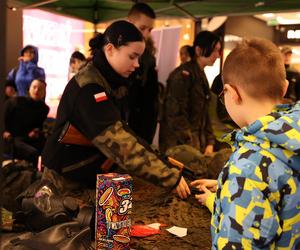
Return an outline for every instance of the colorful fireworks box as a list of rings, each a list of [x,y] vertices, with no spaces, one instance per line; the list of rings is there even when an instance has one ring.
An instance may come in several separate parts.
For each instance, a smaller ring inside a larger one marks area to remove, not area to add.
[[[133,180],[131,176],[124,174],[109,173],[107,174],[101,174],[97,175],[96,210],[96,250],[105,249],[117,249],[124,250],[129,249],[131,221],[129,215],[131,214],[132,204],[132,200]]]

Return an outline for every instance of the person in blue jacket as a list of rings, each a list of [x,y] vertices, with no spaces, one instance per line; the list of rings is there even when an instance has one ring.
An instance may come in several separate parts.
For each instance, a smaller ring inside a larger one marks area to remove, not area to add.
[[[45,81],[45,72],[43,68],[39,67],[38,66],[38,48],[32,45],[26,45],[21,51],[21,55],[18,59],[19,61],[19,65],[15,68],[10,71],[8,75],[7,80],[14,82],[17,89],[18,96],[24,96],[28,95],[28,91],[31,83],[34,79],[39,79]]]
[[[293,104],[283,104],[283,99],[288,87],[284,65],[279,49],[272,42],[262,39],[245,40],[229,54],[224,64],[222,76],[223,80],[223,95],[227,111],[233,120],[242,129],[236,130],[224,137],[225,141],[231,144],[233,152],[221,172],[217,180],[197,180],[191,184],[198,187],[205,193],[195,196],[200,202],[208,206],[212,212],[211,230],[212,238],[212,249],[300,249],[300,106],[300,102]]]

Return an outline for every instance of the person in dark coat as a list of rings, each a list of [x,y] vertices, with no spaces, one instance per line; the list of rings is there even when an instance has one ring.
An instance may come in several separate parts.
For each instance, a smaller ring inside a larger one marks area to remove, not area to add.
[[[129,12],[128,16],[128,20],[140,30],[146,42],[146,48],[139,61],[140,67],[131,75],[131,83],[129,87],[129,118],[128,116],[129,127],[139,136],[151,144],[156,130],[158,115],[158,101],[159,89],[158,76],[156,68],[155,50],[153,42],[151,38],[151,30],[153,29],[154,21],[156,17],[152,8],[148,5],[144,3],[136,3]]]
[[[32,163],[33,167],[37,167],[38,158],[42,150],[46,140],[43,133],[43,124],[47,117],[50,108],[45,104],[44,100],[46,92],[46,83],[42,80],[32,80],[29,90],[29,97],[18,96],[9,98],[5,103],[4,112],[4,131],[3,135],[4,141],[4,150],[7,155],[13,154],[12,157],[26,160]]]
[[[52,133],[48,138],[42,157],[45,168],[43,178],[49,180],[59,189],[62,194],[67,192],[75,194],[89,190],[95,191],[96,174],[103,173],[102,165],[108,158],[112,160],[127,172],[145,179],[155,184],[171,190],[175,188],[181,197],[187,197],[189,189],[179,169],[173,167],[155,152],[132,132],[122,118],[120,110],[123,105],[121,101],[124,96],[124,88],[128,82],[128,77],[139,65],[139,57],[143,54],[145,43],[141,33],[134,25],[126,21],[118,21],[111,24],[103,34],[99,34],[89,42],[93,57],[91,61],[78,72],[68,83],[63,93],[58,109],[56,123]],[[64,132],[69,123],[73,126],[93,144],[90,146],[67,143],[63,143]],[[93,202],[95,198],[93,194],[88,201]],[[81,195],[81,199],[88,197]]]
[[[286,78],[289,82],[289,84],[287,92],[285,96],[284,96],[286,101],[289,102],[294,102],[300,99],[300,74],[298,70],[294,67],[291,65],[291,61],[293,53],[292,48],[288,46],[284,46],[281,50],[281,53],[283,58],[286,71]]]

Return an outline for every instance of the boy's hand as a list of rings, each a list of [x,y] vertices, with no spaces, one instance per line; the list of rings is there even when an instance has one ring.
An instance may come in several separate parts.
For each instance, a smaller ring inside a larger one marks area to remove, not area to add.
[[[200,188],[203,186],[208,189],[212,192],[216,192],[217,188],[217,180],[209,179],[198,179],[200,180],[196,180],[190,183],[191,186],[196,187],[201,191],[205,191]]]
[[[203,205],[205,205],[207,198],[211,195],[211,191],[208,189],[203,185],[198,188],[205,193],[201,194],[199,194],[195,195],[195,197],[198,201],[200,203]]]
[[[176,186],[176,191],[180,198],[184,199],[188,197],[191,193],[189,188],[184,178],[185,177],[181,177],[180,181],[177,187]]]

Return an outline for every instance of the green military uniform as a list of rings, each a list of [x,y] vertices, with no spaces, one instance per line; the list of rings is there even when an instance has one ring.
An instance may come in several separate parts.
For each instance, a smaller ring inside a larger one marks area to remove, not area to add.
[[[208,113],[208,109],[210,97],[210,92],[208,82],[204,72],[198,65],[196,61],[191,61],[176,68],[170,75],[167,81],[167,89],[164,106],[163,114],[163,118],[160,125],[160,148],[164,151],[173,146],[183,144],[187,144],[203,151],[207,145],[214,145],[214,138]]]
[[[180,170],[171,166],[161,158],[147,145],[138,138],[135,135],[121,119],[119,104],[120,85],[118,84],[124,80],[117,76],[113,79],[112,76],[116,74],[108,63],[103,55],[98,66],[92,63],[84,67],[67,85],[61,99],[58,109],[56,125],[52,134],[46,144],[43,154],[43,163],[47,169],[46,174],[56,180],[55,175],[59,175],[70,182],[79,184],[88,188],[95,188],[96,178],[96,174],[101,172],[100,166],[108,157],[112,159],[129,173],[143,178],[155,184],[171,189],[177,185],[181,176]],[[63,128],[68,121],[75,127],[93,143],[95,147],[89,147],[74,145],[67,145],[59,142],[59,138],[62,132]]]

